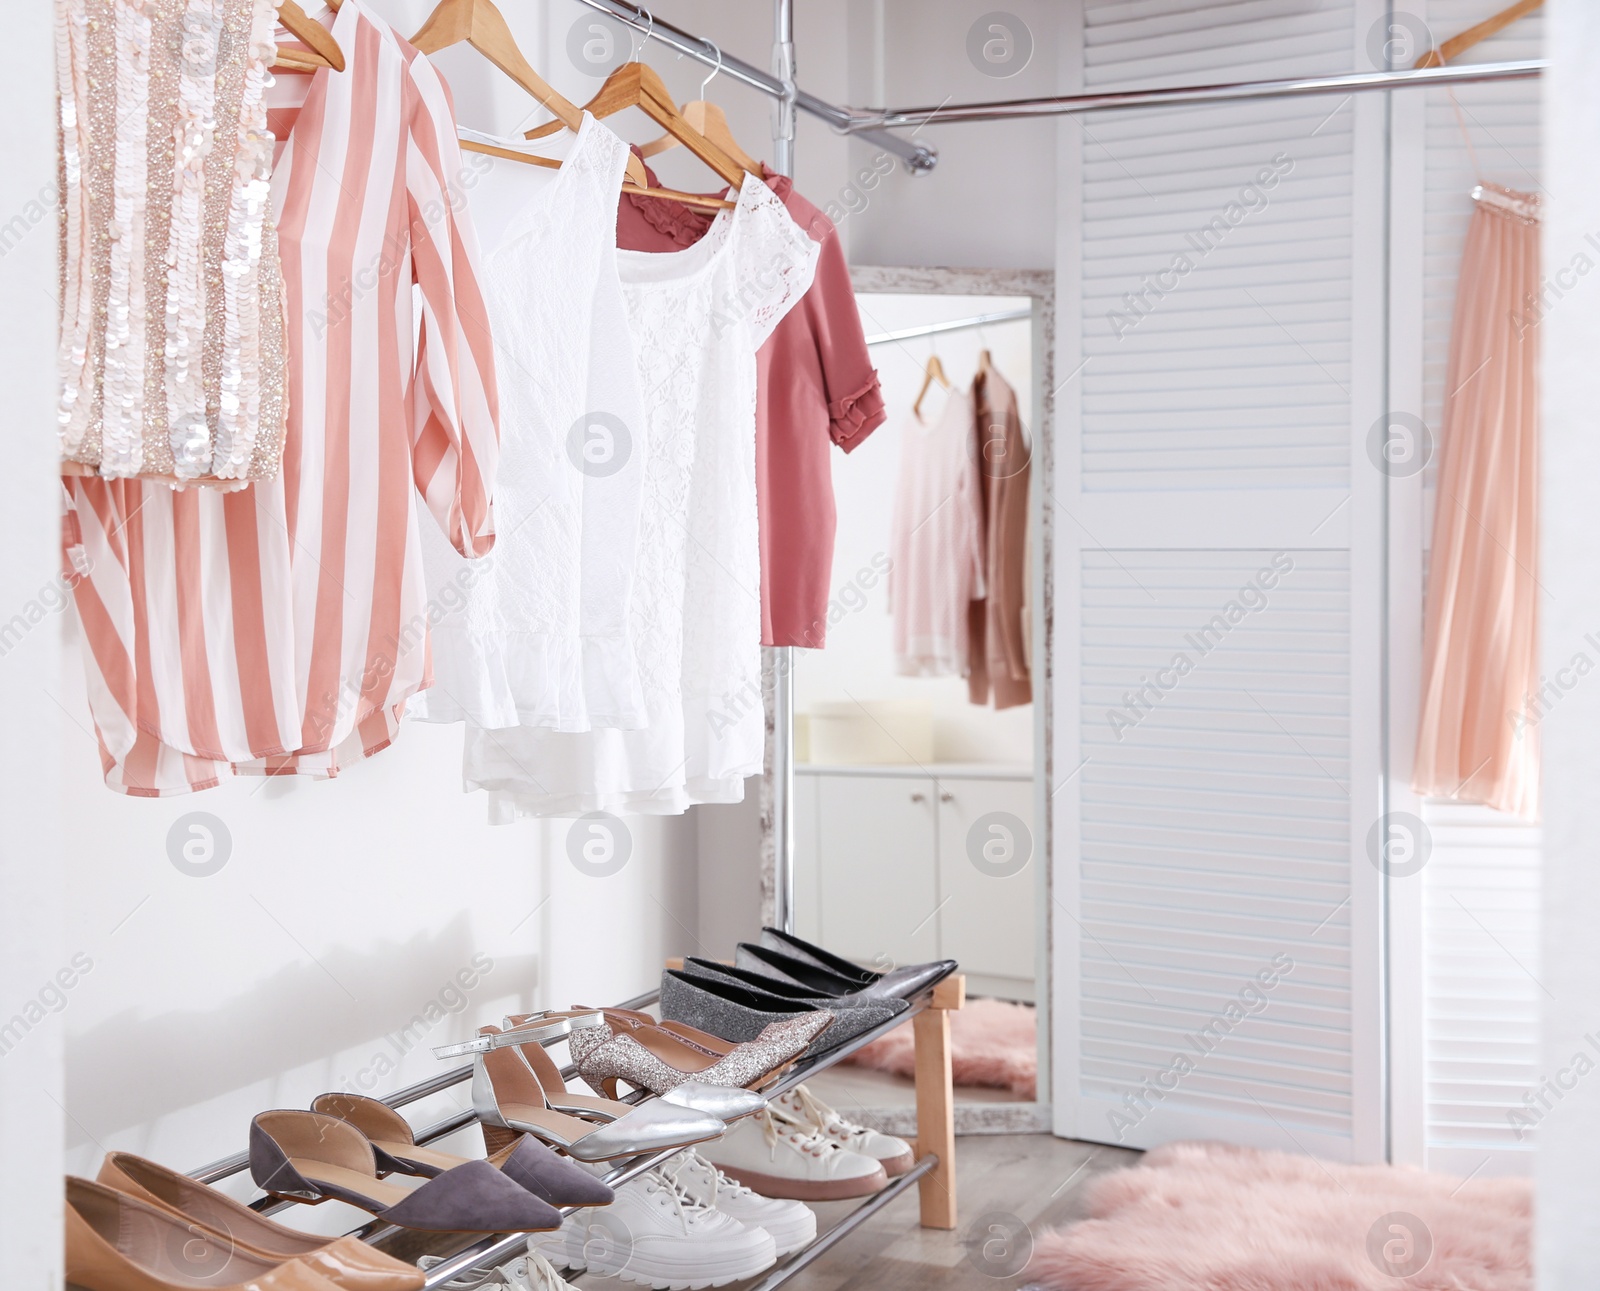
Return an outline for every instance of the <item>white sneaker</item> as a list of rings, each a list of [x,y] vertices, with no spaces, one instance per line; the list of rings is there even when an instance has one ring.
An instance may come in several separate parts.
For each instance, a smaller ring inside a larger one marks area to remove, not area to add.
[[[706,1145],[702,1154],[734,1179],[766,1197],[813,1201],[837,1200],[872,1195],[887,1186],[888,1178],[880,1162],[844,1148],[772,1105],[735,1125],[720,1139]]]
[[[528,1254],[491,1269],[470,1271],[453,1279],[444,1285],[444,1291],[576,1291],[535,1248],[530,1239]],[[425,1273],[450,1257],[427,1255],[420,1258],[418,1265]]]
[[[578,1210],[554,1233],[530,1235],[530,1244],[556,1264],[667,1291],[720,1286],[756,1276],[774,1265],[777,1255],[774,1239],[759,1227],[748,1227],[732,1216],[698,1203],[658,1167],[617,1188],[614,1202],[607,1207]]]
[[[802,1083],[773,1101],[786,1114],[813,1127],[821,1135],[845,1149],[879,1160],[889,1178],[899,1177],[909,1171],[915,1162],[913,1147],[905,1140],[851,1121],[813,1095]]]
[[[779,1258],[810,1244],[816,1236],[817,1224],[815,1213],[799,1201],[764,1197],[732,1179],[692,1149],[676,1155],[661,1167],[689,1195],[701,1204],[730,1215],[748,1227],[760,1227],[772,1237]]]

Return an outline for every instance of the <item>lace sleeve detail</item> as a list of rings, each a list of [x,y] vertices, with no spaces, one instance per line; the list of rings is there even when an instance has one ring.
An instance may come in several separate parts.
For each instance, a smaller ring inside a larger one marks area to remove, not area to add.
[[[779,323],[810,289],[821,249],[791,217],[778,196],[759,177],[747,176],[738,201],[747,206],[747,221],[735,250],[736,289],[743,317],[751,332],[754,348],[761,347]]]

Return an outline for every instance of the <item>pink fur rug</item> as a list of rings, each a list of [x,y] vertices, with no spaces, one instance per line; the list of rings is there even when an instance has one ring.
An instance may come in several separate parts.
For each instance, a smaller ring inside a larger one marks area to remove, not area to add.
[[[1152,1151],[1135,1167],[1104,1175],[1089,1187],[1090,1220],[1039,1235],[1026,1277],[1057,1291],[1443,1291],[1531,1291],[1531,1185],[1526,1179],[1458,1179],[1402,1167],[1338,1165],[1299,1156],[1205,1143],[1178,1143]]]
[[[1037,1074],[1036,1025],[1033,1007],[991,999],[975,999],[951,1014],[951,1046],[954,1083],[959,1086],[981,1086],[1009,1089],[1026,1099],[1035,1098]],[[913,1027],[907,1022],[853,1055],[846,1061],[907,1077],[915,1076]]]

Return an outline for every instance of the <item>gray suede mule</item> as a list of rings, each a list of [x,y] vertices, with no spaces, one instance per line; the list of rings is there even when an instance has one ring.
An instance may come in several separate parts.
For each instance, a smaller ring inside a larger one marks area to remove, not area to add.
[[[363,1132],[345,1120],[313,1111],[275,1110],[258,1114],[252,1122],[249,1144],[250,1170],[256,1185],[274,1196],[315,1204],[332,1199],[347,1203],[403,1228],[445,1232],[519,1232],[555,1230],[561,1226],[560,1212],[485,1160],[469,1161],[443,1171],[415,1190],[381,1180],[375,1147]]]

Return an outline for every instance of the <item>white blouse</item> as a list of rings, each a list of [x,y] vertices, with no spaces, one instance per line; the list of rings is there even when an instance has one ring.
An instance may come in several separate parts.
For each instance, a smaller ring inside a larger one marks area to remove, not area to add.
[[[632,450],[643,462],[643,494],[629,623],[647,720],[643,728],[566,733],[536,729],[468,729],[465,762],[468,785],[491,790],[491,819],[589,812],[677,814],[696,802],[741,801],[744,778],[762,770],[764,721],[760,692],[760,580],[755,481],[756,351],[811,283],[819,250],[759,176],[746,176],[734,209],[721,211],[702,241],[677,252],[615,252],[631,328],[646,417]]]
[[[467,151],[461,181],[485,250],[482,281],[497,360],[505,376],[501,389],[502,454],[496,497],[500,539],[489,561],[466,562],[441,538],[424,550],[433,640],[434,685],[418,709],[427,721],[463,721],[486,728],[541,727],[573,733],[599,727],[640,728],[647,718],[628,631],[644,471],[636,444],[644,423],[634,351],[615,259],[615,207],[629,148],[587,113],[577,136],[557,136],[569,146],[560,170]],[[462,132],[462,137],[529,152],[526,142]]]

